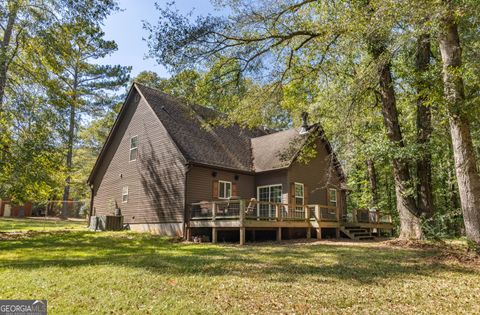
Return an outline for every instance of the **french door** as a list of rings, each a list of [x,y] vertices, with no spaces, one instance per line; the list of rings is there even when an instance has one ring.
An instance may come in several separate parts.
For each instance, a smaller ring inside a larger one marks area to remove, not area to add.
[[[279,185],[275,185],[261,186],[257,187],[257,198],[259,201],[268,202],[281,203],[282,199],[282,184],[277,184]],[[271,218],[275,218],[275,206],[271,204],[259,204],[257,210],[257,215],[260,217]]]

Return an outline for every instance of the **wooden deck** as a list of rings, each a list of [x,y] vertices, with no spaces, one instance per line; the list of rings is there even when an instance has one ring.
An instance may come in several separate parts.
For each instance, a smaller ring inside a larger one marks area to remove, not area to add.
[[[340,237],[340,231],[342,227],[356,227],[370,230],[374,229],[393,230],[393,225],[390,216],[382,216],[378,213],[374,216],[367,216],[367,221],[363,222],[362,217],[355,215],[353,220],[348,221],[340,217],[340,209],[334,206],[316,204],[304,205],[297,205],[249,200],[229,200],[224,201],[206,201],[192,204],[190,208],[187,225],[187,238],[191,238],[192,229],[199,228],[212,228],[212,243],[217,241],[216,235],[218,230],[227,229],[240,229],[240,244],[245,244],[245,229],[277,229],[277,240],[281,240],[281,228],[305,228],[307,237],[310,238],[312,229],[316,230],[317,238],[321,240],[322,228],[336,229],[336,238]]]

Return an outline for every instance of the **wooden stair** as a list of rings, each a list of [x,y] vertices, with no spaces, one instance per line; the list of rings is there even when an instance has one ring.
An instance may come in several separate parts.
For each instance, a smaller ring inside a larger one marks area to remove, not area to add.
[[[349,238],[353,240],[373,240],[374,238],[369,230],[367,229],[355,226],[350,226],[346,227],[344,226],[340,228],[340,231]]]

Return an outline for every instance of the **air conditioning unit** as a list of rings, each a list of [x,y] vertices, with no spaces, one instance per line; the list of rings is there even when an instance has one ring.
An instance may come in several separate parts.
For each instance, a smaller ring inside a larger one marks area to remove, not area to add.
[[[92,216],[90,219],[90,224],[89,229],[95,231],[99,230],[102,231],[119,231],[123,229],[123,216],[118,216],[105,215],[101,216]]]

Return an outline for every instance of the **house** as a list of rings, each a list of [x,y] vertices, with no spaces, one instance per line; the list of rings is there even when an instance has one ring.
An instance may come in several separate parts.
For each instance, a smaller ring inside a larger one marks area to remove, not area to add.
[[[88,179],[92,192],[91,215],[111,215],[119,208],[127,225],[133,230],[190,238],[197,235],[207,235],[214,242],[222,235],[235,234],[242,244],[247,239],[255,239],[255,233],[275,233],[276,238],[315,235],[319,238],[329,233],[336,237],[345,226],[344,221],[346,214],[346,197],[345,176],[319,124],[270,133],[262,129],[245,129],[235,125],[224,127],[207,123],[212,119],[221,119],[221,114],[209,108],[196,105],[187,105],[169,95],[139,84],[133,84]],[[305,164],[302,160],[303,152],[306,146],[317,153]]]

